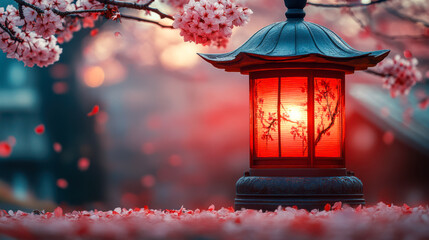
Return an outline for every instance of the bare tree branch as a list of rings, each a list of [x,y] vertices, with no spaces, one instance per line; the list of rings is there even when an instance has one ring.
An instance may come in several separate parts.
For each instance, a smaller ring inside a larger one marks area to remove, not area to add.
[[[151,20],[137,17],[128,15],[125,15],[121,14],[121,19],[127,19],[143,22],[145,22],[157,25],[163,28],[168,28],[173,29],[173,26],[169,25],[164,25],[158,22]]]
[[[387,77],[391,75],[387,75],[373,70],[369,69],[365,70],[364,72],[375,75],[381,77]]]
[[[335,8],[350,7],[348,8],[355,7],[364,7],[389,1],[390,0],[374,0],[376,1],[372,1],[369,3],[360,3],[362,2],[348,3],[330,4],[315,3],[311,2],[307,2],[308,5],[316,6],[317,7],[331,8]]]
[[[371,28],[370,29],[372,34],[378,37],[382,38],[386,40],[427,40],[429,37],[429,36],[421,35],[388,35],[375,30]],[[352,10],[348,11],[348,12],[351,18],[357,23],[358,23],[362,30],[363,29],[368,29],[368,25],[364,23],[361,19],[358,18]]]
[[[114,5],[118,7],[122,7],[141,10],[146,10],[152,12],[153,12],[159,15],[161,19],[166,18],[173,20],[175,19],[170,15],[166,14],[162,12],[158,9],[150,7],[149,5],[155,1],[152,1],[152,0],[145,4],[140,4],[132,2],[128,2],[112,0],[96,0],[101,3]]]
[[[402,13],[392,8],[388,7],[385,10],[391,14],[404,20],[410,21],[411,22],[423,24],[425,27],[429,28],[429,22],[423,21],[425,20],[418,19]]]

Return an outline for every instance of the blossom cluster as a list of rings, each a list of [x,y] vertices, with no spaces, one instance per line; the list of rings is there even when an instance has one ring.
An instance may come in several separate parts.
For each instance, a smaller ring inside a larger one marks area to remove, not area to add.
[[[400,238],[413,239],[429,239],[429,208],[421,206],[416,207],[387,205],[381,202],[375,206],[351,208],[343,205],[339,202],[333,205],[327,204],[323,211],[315,210],[310,211],[290,207],[280,208],[273,212],[266,212],[243,209],[235,212],[233,208],[222,208],[217,211],[213,205],[205,210],[190,210],[182,208],[178,210],[154,210],[147,208],[124,209],[118,208],[108,211],[74,211],[66,214],[60,207],[51,212],[37,211],[30,213],[0,210],[0,234],[17,239],[164,239],[284,239],[286,235],[288,239],[353,239],[396,239]]]
[[[7,58],[15,58],[23,62],[28,66],[32,67],[36,64],[40,66],[46,66],[58,60],[62,49],[57,44],[57,40],[53,35],[45,38],[32,31],[26,31],[25,28],[27,21],[20,18],[19,11],[10,4],[6,9],[0,7],[0,23],[16,36],[14,38],[4,30],[0,29],[0,49],[7,54]]]
[[[422,75],[420,71],[416,67],[418,62],[416,58],[408,59],[402,58],[397,54],[393,59],[391,58],[387,59],[379,64],[378,67],[379,72],[385,75],[384,84],[383,86],[388,89],[390,89],[391,96],[394,98],[400,95],[407,95],[412,87],[418,82],[422,80]]]
[[[247,23],[252,12],[250,8],[243,7],[235,3],[234,0],[190,0],[179,13],[174,16],[174,20],[173,27],[181,30],[180,34],[183,36],[185,41],[193,42],[204,45],[213,45],[219,47],[225,47],[228,42],[228,38],[231,36],[234,26],[241,26]]]
[[[6,8],[0,8],[0,23],[2,27],[0,30],[0,48],[6,53],[8,58],[14,58],[24,62],[25,65],[31,67],[35,65],[42,67],[52,64],[58,60],[62,50],[57,44],[71,40],[73,32],[80,30],[82,21],[84,27],[93,27],[95,21],[101,13],[84,13],[80,15],[81,19],[68,17],[60,14],[70,11],[97,9],[102,9],[104,5],[94,0],[78,0],[75,2],[72,0],[54,0],[50,1],[44,0],[28,0],[27,4],[18,9],[9,4]]]

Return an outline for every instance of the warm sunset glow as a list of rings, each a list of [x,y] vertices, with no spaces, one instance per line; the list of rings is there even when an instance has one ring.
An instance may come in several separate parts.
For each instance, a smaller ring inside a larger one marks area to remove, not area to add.
[[[83,70],[83,80],[86,85],[90,87],[94,88],[98,87],[102,85],[105,79],[105,75],[104,71],[101,67],[97,66],[92,66],[94,67],[89,67]]]

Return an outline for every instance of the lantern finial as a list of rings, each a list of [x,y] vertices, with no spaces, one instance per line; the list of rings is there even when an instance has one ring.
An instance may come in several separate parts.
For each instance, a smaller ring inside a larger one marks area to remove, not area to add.
[[[303,19],[305,15],[305,11],[302,9],[306,6],[307,0],[284,0],[285,4],[288,9],[285,15],[289,19]]]

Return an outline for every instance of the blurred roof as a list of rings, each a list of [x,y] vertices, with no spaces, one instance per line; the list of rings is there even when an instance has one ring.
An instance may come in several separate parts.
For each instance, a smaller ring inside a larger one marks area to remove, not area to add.
[[[360,103],[362,111],[359,111],[361,115],[368,119],[377,126],[385,131],[392,129],[398,138],[403,140],[403,142],[426,154],[429,154],[429,118],[428,109],[423,110],[418,107],[418,100],[416,96],[416,91],[423,91],[416,86],[412,89],[410,93],[406,98],[408,102],[407,106],[404,107],[404,103],[400,98],[396,99],[392,99],[388,91],[372,84],[358,83],[354,83],[350,85],[350,95]],[[421,84],[419,87],[426,87],[425,91],[429,91],[429,87]],[[387,109],[388,116],[383,117],[382,115]]]

